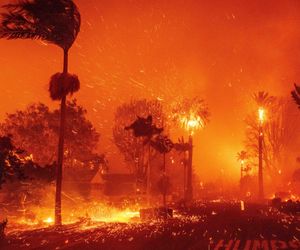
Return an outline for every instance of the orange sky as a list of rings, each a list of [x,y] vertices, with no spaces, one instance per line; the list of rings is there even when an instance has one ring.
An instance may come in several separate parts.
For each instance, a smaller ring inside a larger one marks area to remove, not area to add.
[[[265,90],[273,94],[288,95],[294,82],[300,81],[300,1],[294,0],[279,1],[269,0],[237,1],[163,0],[76,0],[82,16],[81,31],[77,40],[70,52],[70,71],[79,75],[81,82],[81,90],[76,95],[80,103],[87,108],[90,118],[102,136],[100,147],[102,151],[106,152],[113,167],[117,165],[115,149],[111,142],[111,124],[115,108],[124,101],[139,97],[155,98],[160,97],[166,102],[172,101],[179,96],[185,97],[197,95],[206,99],[212,114],[211,121],[207,128],[195,135],[195,167],[203,178],[208,179],[220,175],[220,168],[224,169],[225,175],[237,178],[239,174],[236,152],[241,150],[244,130],[243,119],[249,110],[249,99],[253,91]],[[12,41],[0,40],[0,67],[0,119],[4,119],[5,113],[23,108],[30,103],[40,101],[54,107],[59,105],[50,100],[47,91],[48,79],[52,74],[61,70],[62,52],[58,47],[37,41],[25,40]],[[0,0],[1,5],[9,1]]]

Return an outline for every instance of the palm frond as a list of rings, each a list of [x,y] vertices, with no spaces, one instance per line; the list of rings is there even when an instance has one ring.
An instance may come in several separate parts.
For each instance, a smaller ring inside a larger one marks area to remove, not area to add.
[[[52,76],[50,80],[49,87],[50,97],[54,100],[61,100],[63,97],[68,95],[69,94],[73,95],[72,94],[76,92],[80,89],[80,82],[78,78],[78,76],[67,73],[57,73]]]
[[[300,108],[300,98],[296,92],[295,90],[291,92],[292,97],[297,105],[298,105],[298,108]]]
[[[294,86],[295,90],[298,95],[300,95],[300,86],[298,86],[295,82]]]
[[[263,91],[259,91],[259,92],[254,93],[252,97],[254,101],[255,101],[257,105],[262,107],[266,107],[273,103],[275,99],[275,97],[274,96],[270,96],[268,92]]]
[[[1,14],[0,38],[17,39],[19,38],[24,39],[41,39],[59,46],[64,49],[68,50],[74,42],[80,30],[81,18],[77,7],[72,0],[34,0],[30,1],[26,0],[22,0],[15,4],[9,4],[2,6],[7,11]]]

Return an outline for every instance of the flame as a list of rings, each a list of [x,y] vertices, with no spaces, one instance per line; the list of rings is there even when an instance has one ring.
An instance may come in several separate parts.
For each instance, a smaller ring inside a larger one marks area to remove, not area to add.
[[[191,115],[186,116],[182,116],[180,120],[181,127],[190,132],[191,132],[192,135],[196,129],[197,130],[200,129],[204,127],[204,122],[201,118],[200,116],[196,115],[193,113],[189,114]]]
[[[52,224],[54,221],[52,217],[48,217],[47,219],[43,220],[43,222],[48,224]]]
[[[245,210],[245,206],[244,201],[241,200],[240,203],[240,207],[241,211],[244,211]]]
[[[258,110],[258,117],[261,124],[264,122],[265,116],[265,112],[264,108],[260,107]]]
[[[65,225],[72,224],[80,222],[85,222],[79,227],[83,230],[92,227],[97,226],[96,222],[97,223],[103,222],[106,223],[118,222],[127,223],[135,223],[139,222],[139,206],[128,207],[124,208],[118,208],[109,205],[102,202],[92,202],[83,202],[75,207],[71,206],[64,206],[63,223]],[[54,214],[54,208],[46,206],[44,207],[28,206],[24,208],[23,215],[13,222],[15,223],[10,223],[10,229],[8,229],[12,231],[27,228],[36,229],[54,225],[54,216],[51,215]],[[88,221],[92,223],[85,225],[84,223]],[[13,220],[8,217],[9,222]]]

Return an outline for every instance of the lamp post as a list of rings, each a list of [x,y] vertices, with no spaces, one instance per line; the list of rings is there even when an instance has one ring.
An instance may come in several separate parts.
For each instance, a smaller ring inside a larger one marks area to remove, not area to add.
[[[259,155],[258,175],[259,193],[259,199],[262,200],[263,200],[264,196],[263,181],[263,124],[265,117],[265,112],[264,108],[260,107],[258,110],[259,126],[259,130],[258,145]]]

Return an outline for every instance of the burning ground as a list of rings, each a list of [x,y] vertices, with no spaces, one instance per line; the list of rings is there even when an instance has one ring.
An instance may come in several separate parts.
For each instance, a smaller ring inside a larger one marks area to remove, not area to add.
[[[9,226],[6,239],[2,244],[5,249],[104,249],[226,249],[300,249],[300,231],[299,214],[289,214],[281,212],[277,209],[262,205],[245,204],[245,210],[241,210],[240,203],[226,203],[218,202],[193,204],[189,209],[177,208],[173,219],[162,221],[155,220],[142,222],[137,218],[138,213],[127,214],[127,222],[117,222],[120,215],[115,214],[115,222],[106,222],[96,221],[88,217],[82,218],[77,222],[57,228],[52,226],[29,230],[20,230]]]

